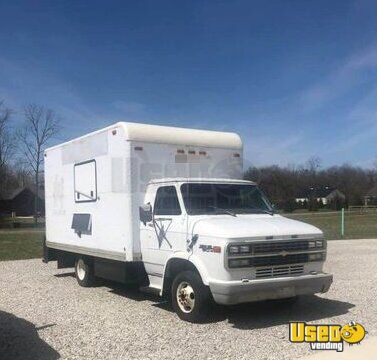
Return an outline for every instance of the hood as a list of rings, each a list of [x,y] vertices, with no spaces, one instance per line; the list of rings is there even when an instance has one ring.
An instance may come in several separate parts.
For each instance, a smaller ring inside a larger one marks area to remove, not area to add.
[[[201,217],[192,223],[192,233],[204,236],[212,236],[226,238],[262,237],[271,236],[277,237],[282,236],[299,235],[322,235],[322,231],[314,226],[299,221],[286,218],[279,215],[269,216],[271,215],[258,215],[252,214],[250,215],[237,215],[237,217],[225,216],[221,215]]]

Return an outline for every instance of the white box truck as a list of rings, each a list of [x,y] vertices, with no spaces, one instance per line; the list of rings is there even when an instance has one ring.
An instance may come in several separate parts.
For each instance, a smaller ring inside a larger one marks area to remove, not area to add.
[[[142,287],[156,292],[172,301],[172,306],[181,319],[195,322],[205,318],[212,300],[220,304],[234,304],[268,299],[293,298],[303,294],[325,293],[332,283],[332,275],[324,273],[322,269],[326,256],[326,242],[322,232],[316,227],[275,214],[269,201],[255,183],[242,180],[243,145],[239,136],[233,133],[198,130],[120,122],[111,126],[45,150],[46,239],[44,245],[44,262],[57,261],[58,268],[74,267],[78,284],[89,287],[97,277],[127,283],[135,283]]]

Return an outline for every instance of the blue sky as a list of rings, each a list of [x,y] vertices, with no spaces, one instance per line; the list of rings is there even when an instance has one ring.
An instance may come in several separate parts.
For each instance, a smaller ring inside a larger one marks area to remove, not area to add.
[[[310,156],[319,156],[324,166],[346,163],[368,167],[373,165],[377,156],[377,3],[372,1],[99,1],[3,1],[0,5],[0,96],[9,106],[19,109],[27,103],[34,102],[54,109],[60,115],[64,129],[61,139],[69,139],[120,120],[239,132],[244,140],[246,158],[255,165],[304,163]],[[15,116],[16,123],[21,117],[20,110]]]

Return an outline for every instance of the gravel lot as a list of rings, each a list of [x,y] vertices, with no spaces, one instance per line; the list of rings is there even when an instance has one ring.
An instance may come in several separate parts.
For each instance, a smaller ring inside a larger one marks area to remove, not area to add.
[[[0,359],[43,359],[68,358],[72,359],[93,358],[119,359],[174,358],[180,357],[187,358],[289,359],[310,354],[309,344],[290,344],[288,340],[288,321],[295,320],[322,323],[328,322],[342,324],[354,319],[362,323],[369,332],[369,336],[377,335],[377,240],[330,241],[326,270],[334,274],[334,283],[328,294],[302,298],[296,305],[291,307],[272,302],[217,308],[214,322],[199,325],[182,322],[170,309],[168,305],[160,302],[159,298],[132,290],[128,290],[110,283],[105,283],[95,288],[86,289],[78,286],[71,270],[57,270],[55,262],[45,265],[39,260],[27,260],[0,262]]]

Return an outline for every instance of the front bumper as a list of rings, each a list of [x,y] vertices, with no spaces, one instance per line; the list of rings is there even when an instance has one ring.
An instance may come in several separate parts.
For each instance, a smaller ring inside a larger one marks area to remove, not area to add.
[[[304,275],[293,277],[263,279],[244,281],[214,281],[209,283],[210,290],[216,303],[227,305],[264,300],[288,298],[298,295],[306,295],[318,293],[324,293],[328,291],[333,281],[333,275],[324,273],[314,275]]]

